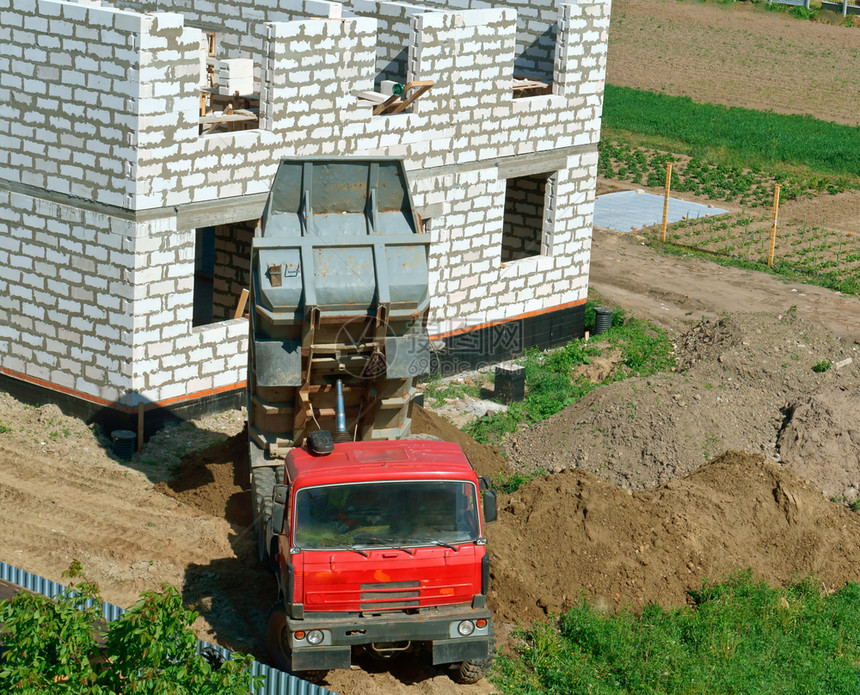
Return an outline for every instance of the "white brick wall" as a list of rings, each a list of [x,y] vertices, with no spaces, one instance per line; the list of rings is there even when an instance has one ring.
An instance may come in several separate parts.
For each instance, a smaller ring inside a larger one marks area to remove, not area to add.
[[[363,0],[354,5],[359,18],[299,20],[313,14],[340,17],[339,4],[304,0],[271,0],[255,2],[186,0],[180,13],[147,13],[49,0],[0,1],[0,179],[27,187],[28,195],[0,188],[0,369],[74,389],[91,398],[133,405],[141,398],[156,402],[229,387],[244,380],[247,325],[239,319],[193,329],[194,230],[178,230],[172,212],[148,221],[134,221],[134,212],[266,192],[280,157],[322,154],[403,156],[411,174],[414,200],[420,210],[433,205],[431,332],[446,333],[456,325],[476,325],[583,301],[586,291],[609,7],[606,0],[587,0],[571,5],[465,2],[459,13]],[[191,25],[223,25],[218,50],[230,57],[250,57],[260,69],[262,127],[254,131],[198,136],[201,30]],[[505,185],[496,162],[537,156],[581,144],[555,169],[542,232],[543,255],[502,264],[501,256]],[[353,92],[371,89],[394,58],[407,79],[431,79],[436,83],[409,114],[375,117]],[[513,99],[510,78],[521,66],[528,31],[552,36],[553,95]],[[74,204],[74,197],[132,211],[92,212]],[[224,297],[233,296],[241,278],[227,278]],[[53,203],[38,191],[72,196]],[[123,7],[151,10],[149,3],[121,2]]]

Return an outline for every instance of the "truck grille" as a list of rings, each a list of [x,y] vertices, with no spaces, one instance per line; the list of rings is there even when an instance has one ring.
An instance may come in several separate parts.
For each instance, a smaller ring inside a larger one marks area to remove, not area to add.
[[[416,581],[385,582],[367,583],[361,584],[360,605],[361,610],[398,609],[419,606],[420,582]]]

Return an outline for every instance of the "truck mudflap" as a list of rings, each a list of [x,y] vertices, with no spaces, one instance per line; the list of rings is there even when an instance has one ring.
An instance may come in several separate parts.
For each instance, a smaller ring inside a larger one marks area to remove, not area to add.
[[[308,613],[302,620],[286,619],[291,636],[290,645],[292,670],[298,671],[305,670],[349,668],[351,663],[351,647],[356,646],[369,646],[376,643],[394,643],[405,642],[420,643],[430,648],[434,665],[488,658],[493,652],[494,639],[489,610],[458,606],[419,610],[416,614],[393,613],[371,615]],[[294,633],[301,631],[306,635],[315,630],[321,631],[324,636],[318,645],[310,645],[306,638],[297,641]],[[464,621],[472,624],[465,626],[468,634],[462,634],[458,628]],[[483,627],[477,627],[478,621],[486,621]]]

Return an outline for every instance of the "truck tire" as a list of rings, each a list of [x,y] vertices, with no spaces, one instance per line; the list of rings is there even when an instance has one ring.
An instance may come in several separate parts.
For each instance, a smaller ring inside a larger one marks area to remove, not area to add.
[[[474,684],[480,681],[489,672],[494,660],[494,654],[490,654],[488,657],[481,659],[468,660],[458,663],[453,677],[455,681],[462,684]]]
[[[287,617],[282,604],[279,600],[272,608],[269,614],[267,626],[267,642],[270,659],[275,667],[283,671],[291,671],[291,650],[289,642],[290,637],[287,627]]]
[[[280,670],[292,673],[291,657],[290,636],[287,626],[287,619],[283,603],[278,600],[270,611],[267,626],[267,642],[270,659],[273,665]],[[312,681],[322,679],[328,674],[328,670],[315,670],[301,671],[301,677]]]
[[[251,480],[252,485],[254,525],[257,541],[258,560],[269,569],[274,569],[274,559],[270,555],[268,531],[271,518],[273,489],[279,474],[283,477],[283,466],[276,467],[263,467],[252,469]]]

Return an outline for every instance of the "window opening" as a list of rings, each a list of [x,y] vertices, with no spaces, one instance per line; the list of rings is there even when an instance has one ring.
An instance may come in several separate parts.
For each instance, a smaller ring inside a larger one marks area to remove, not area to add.
[[[506,180],[506,188],[501,257],[503,263],[541,255],[544,224],[544,217],[547,183],[551,174],[544,173],[514,178]]]
[[[206,34],[206,41],[201,47],[201,64],[205,72],[201,73],[199,131],[201,135],[240,130],[255,129],[259,127],[260,101],[259,93],[255,91],[254,64],[251,58],[218,58],[217,53],[217,34]]]
[[[199,326],[232,319],[243,302],[242,291],[250,285],[250,255],[256,220],[196,229],[195,239],[195,260],[192,326]]]

